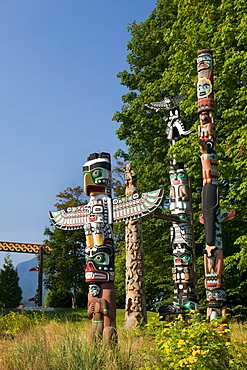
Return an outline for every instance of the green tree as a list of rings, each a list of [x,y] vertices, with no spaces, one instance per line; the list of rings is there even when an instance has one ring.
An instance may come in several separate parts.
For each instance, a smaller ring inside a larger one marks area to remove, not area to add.
[[[17,271],[14,267],[11,259],[8,253],[4,259],[4,263],[3,267],[0,271],[0,303],[1,307],[12,308],[16,307],[20,304],[22,297],[22,291],[19,285],[19,279]]]
[[[165,187],[166,194],[169,194],[169,156],[176,155],[177,161],[184,161],[189,168],[192,184],[196,252],[199,258],[198,264],[200,273],[199,292],[203,302],[205,302],[203,283],[201,257],[205,242],[203,228],[198,221],[198,215],[201,211],[201,197],[202,177],[197,135],[198,118],[197,113],[196,81],[197,77],[196,64],[196,52],[206,48],[211,49],[214,57],[214,82],[216,110],[217,151],[219,160],[219,189],[221,210],[235,208],[237,212],[235,219],[222,224],[228,299],[229,308],[239,305],[246,306],[247,293],[245,288],[246,274],[246,263],[242,263],[247,257],[245,232],[247,224],[246,214],[247,172],[246,146],[247,126],[246,122],[247,106],[247,31],[246,27],[247,15],[247,3],[242,0],[206,0],[202,3],[192,0],[159,0],[147,20],[138,24],[134,21],[128,28],[131,38],[127,46],[129,53],[127,57],[130,69],[119,73],[122,82],[130,91],[122,97],[123,103],[121,111],[116,112],[113,119],[120,123],[117,133],[119,139],[124,140],[128,146],[128,153],[118,151],[115,155],[128,160],[133,164],[139,180],[138,186],[141,191],[152,190],[161,186]],[[166,138],[166,124],[157,114],[146,109],[144,103],[161,100],[160,90],[165,89],[172,94],[186,93],[188,98],[180,104],[182,117],[187,120],[193,131],[189,137],[180,141],[171,149]],[[163,223],[163,237],[161,242],[158,227],[149,223],[145,226],[147,230],[144,240],[145,254],[148,249],[152,250],[149,262],[160,252],[160,265],[153,277],[153,283],[161,276],[162,267],[166,277],[167,262],[169,250],[169,224]],[[168,288],[164,281],[164,287]]]
[[[45,287],[51,291],[46,300],[46,304],[55,307],[68,307],[85,306],[87,299],[87,286],[84,280],[84,265],[85,261],[84,254],[84,249],[85,241],[84,230],[67,231],[52,227],[50,228],[46,228],[44,234],[49,238],[43,242],[51,246],[51,253],[44,256]],[[59,193],[57,197],[58,202],[54,205],[58,209],[66,209],[67,207],[80,206],[83,202],[83,191],[80,186],[73,188],[68,188],[64,191]]]
[[[144,250],[144,267],[145,285],[147,309],[153,309],[157,302],[165,300],[172,295],[172,279],[171,275],[172,261],[169,242],[169,229],[164,230],[163,224],[161,220],[154,219],[152,214],[142,219],[143,228]],[[126,264],[125,241],[125,226],[124,222],[114,224],[115,252],[115,285],[117,306],[123,308],[125,307],[125,268]],[[113,189],[115,196],[125,196],[125,183],[124,185],[125,169],[126,163],[122,161],[117,161],[117,165],[113,170]]]

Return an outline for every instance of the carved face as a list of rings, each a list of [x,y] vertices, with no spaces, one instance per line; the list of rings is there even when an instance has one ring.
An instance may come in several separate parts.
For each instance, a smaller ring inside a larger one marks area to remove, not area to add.
[[[179,256],[175,256],[173,257],[174,261],[174,265],[175,267],[180,266],[187,266],[191,264],[191,259],[192,259],[191,255],[187,254],[182,254],[184,255],[177,257]]]
[[[197,61],[197,70],[198,72],[204,69],[212,69],[212,55],[208,53],[203,53],[199,55],[198,54]]]
[[[206,290],[206,298],[208,302],[225,301],[226,299],[226,293],[225,291],[221,289],[217,289],[212,291]]]
[[[179,170],[174,170],[169,172],[170,179],[171,185],[187,184],[188,182],[188,178],[185,170],[181,169],[177,169]]]
[[[205,77],[198,79],[197,91],[198,99],[203,98],[207,98],[212,92],[212,85],[211,81],[207,78]]]
[[[85,270],[85,282],[106,282],[114,279],[114,252],[112,248],[103,246],[97,247],[97,251],[86,249],[86,253],[85,257],[86,261]]]
[[[93,285],[89,285],[89,294],[93,297],[95,297],[99,295],[100,291],[100,287],[94,284]]]
[[[84,191],[86,195],[106,194],[110,195],[111,191],[111,170],[110,155],[107,153],[93,153],[88,157],[88,161],[83,165],[84,187]]]

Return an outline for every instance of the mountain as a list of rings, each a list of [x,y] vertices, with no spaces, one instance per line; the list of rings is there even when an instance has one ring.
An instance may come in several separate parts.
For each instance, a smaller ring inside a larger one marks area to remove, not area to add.
[[[29,269],[34,268],[32,267],[38,266],[38,261],[35,256],[33,259],[26,261],[20,263],[16,266],[19,278],[20,278],[19,283],[20,288],[21,286],[22,292],[22,297],[23,297],[22,301],[25,307],[28,306],[34,306],[34,301],[28,302],[29,299],[33,297],[38,287],[38,272],[36,271],[29,271]],[[47,291],[46,291],[43,286],[43,301]]]

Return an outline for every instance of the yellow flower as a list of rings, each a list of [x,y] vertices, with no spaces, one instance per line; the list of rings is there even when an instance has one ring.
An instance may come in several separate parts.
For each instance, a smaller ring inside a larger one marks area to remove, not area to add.
[[[167,328],[165,328],[161,331],[164,333],[170,329]]]
[[[179,360],[178,362],[179,366],[182,366],[188,363],[187,359],[184,358],[184,359]]]
[[[194,356],[190,356],[189,355],[188,360],[190,363],[194,363],[197,362],[198,358]]]
[[[224,345],[229,346],[232,344],[230,342],[225,342],[227,343]]]
[[[178,348],[180,348],[187,343],[183,340],[181,338],[178,342]]]

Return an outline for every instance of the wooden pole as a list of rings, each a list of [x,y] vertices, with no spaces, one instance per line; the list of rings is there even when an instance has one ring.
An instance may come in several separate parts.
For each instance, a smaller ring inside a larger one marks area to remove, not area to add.
[[[128,330],[137,326],[142,323],[147,323],[146,300],[144,282],[144,266],[143,253],[142,230],[142,221],[140,218],[125,221],[126,261],[126,295],[125,318],[125,328]],[[125,173],[126,193],[126,197],[133,195],[138,193],[136,186],[136,175],[132,168],[131,164],[127,164]]]
[[[43,288],[43,247],[41,246],[39,250],[39,263],[38,280],[38,294],[39,292],[38,299],[38,305],[39,307],[42,306]]]

